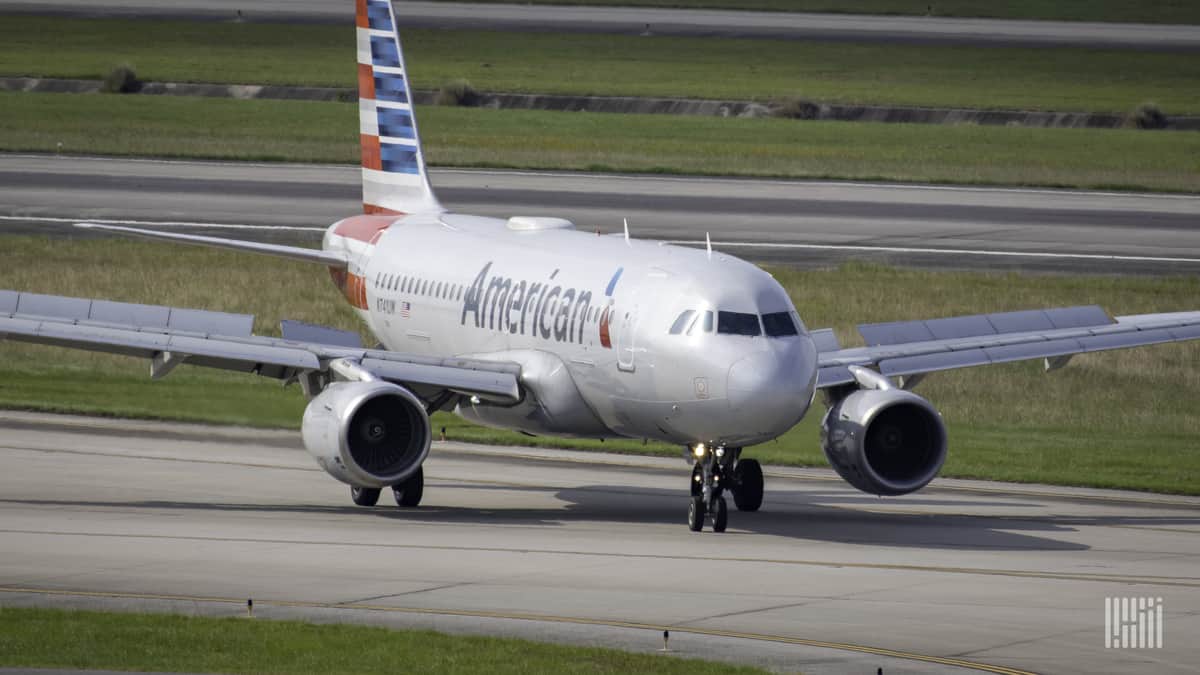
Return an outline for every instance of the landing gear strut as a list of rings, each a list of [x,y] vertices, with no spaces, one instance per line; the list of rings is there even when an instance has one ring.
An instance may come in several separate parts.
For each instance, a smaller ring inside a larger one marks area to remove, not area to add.
[[[733,493],[735,503],[741,511],[755,511],[762,505],[763,481],[761,468],[756,460],[739,460],[742,448],[708,447],[698,444],[688,449],[694,460],[690,489],[691,496],[688,514],[688,526],[693,531],[701,531],[706,520],[711,520],[713,532],[725,532],[727,525],[728,511],[723,492],[727,489]]]

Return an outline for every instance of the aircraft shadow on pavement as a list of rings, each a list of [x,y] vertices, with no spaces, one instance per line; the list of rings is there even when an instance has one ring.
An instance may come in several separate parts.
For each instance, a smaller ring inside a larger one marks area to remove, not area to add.
[[[1200,516],[1055,515],[969,515],[951,510],[974,504],[1007,507],[1036,505],[1017,501],[970,502],[924,498],[888,500],[888,506],[943,506],[945,510],[926,513],[865,511],[857,506],[881,503],[875,498],[861,499],[851,492],[776,489],[768,493],[761,511],[753,513],[738,512],[730,499],[729,535],[761,534],[806,541],[942,549],[1045,550],[1088,550],[1089,545],[1054,537],[1088,526],[1200,526]],[[270,503],[257,504],[189,501],[149,501],[0,499],[0,503],[30,505],[273,513],[312,514],[341,514],[407,522],[542,527],[560,527],[570,523],[605,522],[678,526],[680,536],[689,536],[685,523],[687,496],[683,490],[598,485],[569,488],[443,483],[427,485],[427,504],[416,509],[397,509],[385,493],[377,508],[335,505]],[[514,501],[497,499],[497,507],[438,505],[456,501],[453,492],[460,490],[529,493],[539,502],[557,501],[543,506],[503,506]]]

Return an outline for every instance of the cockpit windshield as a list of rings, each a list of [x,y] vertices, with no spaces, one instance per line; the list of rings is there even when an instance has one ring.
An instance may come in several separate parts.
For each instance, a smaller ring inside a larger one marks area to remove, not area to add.
[[[717,318],[717,333],[722,334],[727,334],[749,336],[759,336],[761,332],[758,316],[754,314],[720,311]]]
[[[680,314],[672,325],[669,332],[673,335],[681,334],[688,327],[696,313],[694,310],[686,310]]]
[[[737,312],[702,310],[689,310],[681,311],[668,330],[671,335],[693,335],[703,333],[712,333],[715,329],[718,334],[735,335],[755,337],[763,334],[775,338],[798,336],[804,329],[792,312],[777,312],[761,315]]]
[[[771,337],[776,337],[793,336],[798,335],[798,330],[789,312],[777,312],[762,315],[762,321],[765,333]]]

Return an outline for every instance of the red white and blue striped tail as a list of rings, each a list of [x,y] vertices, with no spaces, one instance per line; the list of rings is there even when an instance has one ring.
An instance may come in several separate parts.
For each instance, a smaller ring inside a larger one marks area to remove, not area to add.
[[[393,9],[389,0],[355,0],[363,196],[364,212],[370,214],[403,214],[440,212],[444,210],[438,202],[429,183],[421,147]]]

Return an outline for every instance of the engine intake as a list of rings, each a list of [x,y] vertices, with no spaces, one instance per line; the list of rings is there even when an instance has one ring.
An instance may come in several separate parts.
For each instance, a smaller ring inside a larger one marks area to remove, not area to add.
[[[833,467],[842,478],[861,491],[878,495],[902,495],[921,489],[936,476],[945,459],[947,450],[946,431],[940,415],[927,400],[909,391],[899,389],[855,390],[829,409],[822,423],[822,449]]]
[[[344,382],[331,384],[308,404],[303,417],[302,432],[305,446],[324,470],[337,479],[352,486],[380,488],[400,483],[418,469],[428,454],[431,443],[431,425],[422,403],[414,394],[400,386],[382,381]]]

